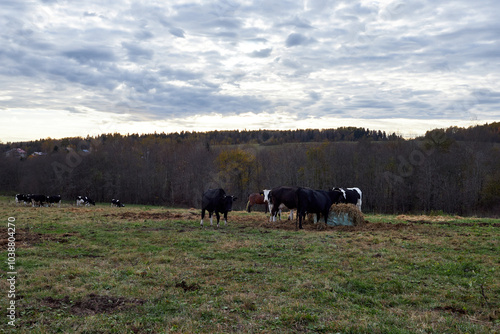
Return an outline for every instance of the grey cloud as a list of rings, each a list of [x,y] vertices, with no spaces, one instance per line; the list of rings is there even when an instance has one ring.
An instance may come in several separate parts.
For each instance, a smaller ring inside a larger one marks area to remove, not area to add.
[[[181,28],[176,28],[172,27],[169,31],[172,35],[177,36],[175,37],[185,38],[185,34],[184,30],[180,29]]]
[[[92,47],[74,50],[62,52],[63,56],[74,59],[81,63],[87,63],[95,61],[107,62],[111,62],[117,60],[114,54],[111,50],[107,50],[105,47],[96,46]]]
[[[286,47],[292,47],[302,45],[307,45],[315,42],[315,40],[311,38],[309,38],[299,33],[291,33],[287,38],[285,42]]]
[[[134,62],[140,60],[138,59],[148,60],[152,59],[154,52],[151,50],[146,49],[142,48],[135,44],[123,42],[122,45],[127,51],[129,59]]]
[[[287,19],[282,22],[276,24],[275,26],[277,27],[281,27],[292,26],[297,28],[306,29],[313,29],[313,27],[308,20],[304,19],[302,19],[297,16],[292,17],[294,18]]]
[[[267,49],[257,50],[259,51],[254,51],[248,55],[251,57],[256,58],[265,58],[270,56],[271,54],[273,49],[272,48],[268,48]]]

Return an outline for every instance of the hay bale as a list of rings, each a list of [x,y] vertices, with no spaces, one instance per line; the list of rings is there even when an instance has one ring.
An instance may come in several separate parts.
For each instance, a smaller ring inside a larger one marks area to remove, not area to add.
[[[359,209],[355,205],[351,204],[333,204],[330,209],[327,221],[327,225],[334,226],[344,225],[351,226],[356,226],[364,224],[364,219],[363,215]]]

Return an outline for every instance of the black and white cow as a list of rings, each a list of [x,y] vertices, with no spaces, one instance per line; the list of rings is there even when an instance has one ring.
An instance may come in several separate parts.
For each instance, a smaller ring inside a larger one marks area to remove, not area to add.
[[[31,202],[31,195],[29,194],[16,194],[15,199],[16,204],[18,205],[21,203],[23,203],[25,205]]]
[[[352,204],[356,205],[359,210],[361,211],[362,201],[362,193],[360,189],[356,187],[352,187],[354,188],[333,188],[333,190],[337,190],[342,192],[343,193],[344,201],[345,203]]]
[[[293,209],[296,209],[298,204],[297,193],[296,193],[298,188],[296,187],[279,186],[272,189],[267,194],[267,201],[268,199],[270,214],[271,212],[270,220],[276,221],[276,217],[279,212],[281,218],[281,210],[286,207],[286,208],[290,209],[290,214],[289,219],[293,221]]]
[[[213,212],[215,212],[217,219],[217,227],[219,227],[220,216],[219,213],[223,213],[224,215],[225,225],[227,225],[227,215],[229,211],[232,211],[232,204],[237,198],[233,196],[228,196],[222,188],[217,189],[209,189],[203,193],[202,204],[201,222],[200,224],[203,228],[203,220],[205,215],[205,211],[208,211],[210,220],[210,224],[212,227]]]
[[[119,201],[121,200],[113,199],[112,198],[111,205],[111,206],[120,207],[124,207],[126,206]]]
[[[94,205],[95,207],[95,202],[90,198],[86,196],[77,196],[76,201],[76,206],[87,206]]]
[[[49,206],[53,204],[57,204],[59,208],[61,205],[62,198],[61,195],[54,195],[52,196],[47,196],[47,201],[49,205]]]
[[[45,195],[41,195],[35,194],[37,195],[30,195],[31,200],[32,204],[32,207],[38,206],[41,207],[43,206],[46,201],[47,203],[47,196]]]
[[[274,220],[275,222],[276,220],[276,216],[278,216],[280,221],[281,219],[281,211],[288,208],[282,203],[278,208],[277,214],[273,217],[272,212],[273,205],[271,202],[270,196],[271,190],[269,189],[264,189],[263,192],[264,198],[264,202],[267,206],[270,214],[270,222]],[[293,220],[293,210],[290,210],[289,216],[288,220]]]
[[[298,202],[298,206],[299,228],[302,229],[302,221],[307,213],[317,214],[318,222],[322,214],[326,222],[330,208],[334,203],[340,203],[344,200],[342,191],[336,190],[329,191],[319,190],[314,190],[307,188],[299,188],[297,191]]]

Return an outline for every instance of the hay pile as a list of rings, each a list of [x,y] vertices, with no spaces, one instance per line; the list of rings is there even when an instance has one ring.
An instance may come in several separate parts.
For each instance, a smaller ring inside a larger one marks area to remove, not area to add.
[[[363,215],[359,209],[355,205],[351,204],[333,204],[330,209],[328,220],[327,224],[332,225],[338,225],[334,223],[334,218],[336,217],[342,220],[344,217],[347,218],[347,223],[342,225],[347,225],[356,226],[363,225],[365,221]],[[347,215],[347,217],[344,216]]]

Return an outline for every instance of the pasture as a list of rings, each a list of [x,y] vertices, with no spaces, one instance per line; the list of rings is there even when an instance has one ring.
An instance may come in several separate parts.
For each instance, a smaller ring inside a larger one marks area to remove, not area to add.
[[[10,198],[0,197],[2,277],[0,281],[1,329],[5,332],[30,333],[410,333],[500,333],[500,220],[443,216],[409,216],[365,215],[368,223],[359,227],[340,227],[318,230],[317,225],[305,225],[303,230],[295,231],[295,223],[283,222],[269,223],[262,212],[229,212],[228,226],[200,228],[200,210],[137,206],[118,208],[102,204],[95,207],[77,207],[68,204],[48,208],[16,207]],[[15,329],[7,324],[8,290],[6,262],[7,256],[7,225],[9,217],[14,217],[16,230],[16,312]]]

